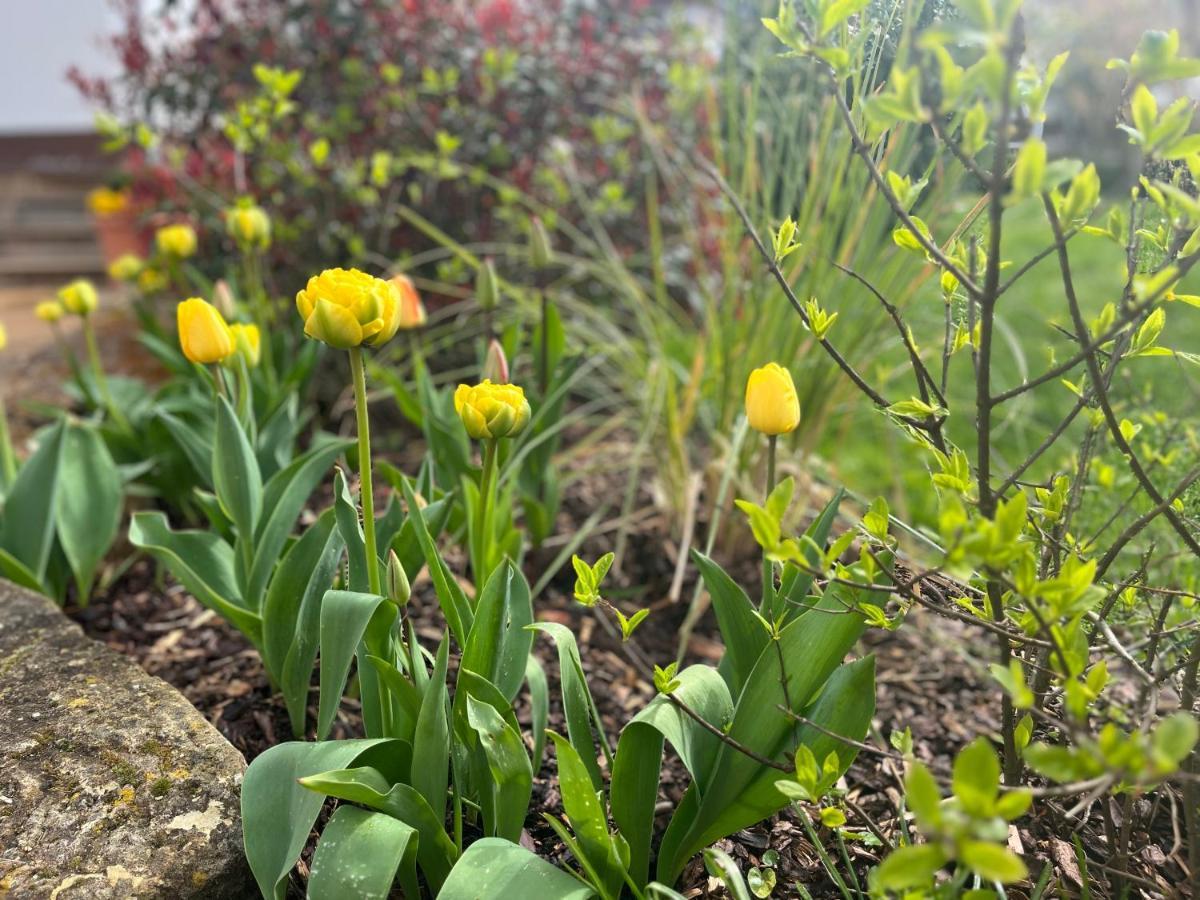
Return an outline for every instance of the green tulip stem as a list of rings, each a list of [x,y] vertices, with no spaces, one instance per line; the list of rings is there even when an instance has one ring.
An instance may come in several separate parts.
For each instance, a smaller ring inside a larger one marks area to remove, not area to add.
[[[498,465],[498,438],[487,438],[484,443],[480,489],[480,505],[478,518],[476,524],[476,572],[476,597],[481,593],[490,571],[491,542],[493,531],[491,520],[493,513],[496,482],[496,472]]]
[[[93,377],[103,403],[112,419],[123,430],[129,433],[130,429],[128,422],[123,414],[114,402],[101,359],[95,332],[90,316],[84,315],[82,324],[89,359],[93,372]]]
[[[418,329],[408,329],[408,336],[409,346],[413,369],[413,380],[415,388],[418,381],[420,371],[424,368],[424,358]]]
[[[270,338],[272,322],[271,311],[263,273],[261,256],[255,251],[246,249],[243,253],[244,274],[246,282],[245,289],[250,297],[254,319],[260,331],[261,362],[266,374],[268,386],[273,394],[277,385],[277,377]]]
[[[550,374],[549,369],[548,307],[549,301],[547,293],[544,288],[541,292],[541,321],[540,344],[539,377],[541,395],[544,400],[547,392]]]
[[[773,615],[775,592],[773,564],[764,551],[762,566],[762,611],[768,615]],[[777,435],[768,436],[767,471],[765,489],[765,497],[769,497],[775,486],[777,441]]]
[[[365,372],[361,348],[355,347],[349,350],[354,389],[357,424],[360,479],[360,488],[364,536],[370,593],[382,596],[382,585],[379,571],[373,491]]]

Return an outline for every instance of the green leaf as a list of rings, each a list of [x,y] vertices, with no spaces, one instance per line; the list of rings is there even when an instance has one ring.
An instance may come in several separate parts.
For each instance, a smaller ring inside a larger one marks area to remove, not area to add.
[[[923,887],[930,884],[935,874],[947,861],[946,853],[938,846],[933,844],[918,845],[901,847],[889,854],[876,871],[876,887],[882,890],[899,891]]]
[[[617,844],[609,833],[605,812],[598,793],[593,786],[589,769],[570,741],[554,732],[549,733],[555,746],[559,783],[564,810],[581,849],[593,869],[598,873],[602,892],[606,896],[617,897],[624,879],[624,866],[618,854]]]
[[[298,785],[298,779],[327,769],[347,766],[372,749],[400,743],[380,740],[349,740],[320,743],[290,742],[270,748],[251,762],[244,775],[241,797],[241,814],[246,857],[263,897],[283,900],[287,890],[287,875],[299,858],[322,807],[325,798]]]
[[[1200,729],[1194,717],[1183,711],[1164,718],[1154,729],[1151,739],[1151,744],[1156,760],[1156,765],[1160,772],[1173,772],[1191,751],[1200,735]]]
[[[222,509],[236,525],[238,542],[253,542],[262,508],[263,487],[257,461],[244,431],[227,399],[220,395],[217,399],[213,451],[213,485]],[[255,598],[246,598],[252,603],[257,604]]]
[[[44,578],[54,538],[54,521],[62,453],[65,442],[65,423],[60,421],[40,434],[37,447],[21,468],[3,503],[3,524],[0,530],[0,546],[31,573],[39,582]]]
[[[467,598],[443,560],[426,525],[423,516],[410,513],[421,509],[412,488],[407,481],[402,481],[402,488],[410,514],[407,522],[412,522],[416,537],[422,549],[440,606],[456,642],[462,647],[466,647],[467,637],[473,626],[473,614]]]
[[[347,551],[348,571],[347,587],[352,591],[363,593],[369,591],[369,580],[365,549],[365,541],[356,504],[350,493],[344,473],[339,467],[335,472],[334,483],[334,507],[336,521]]]
[[[964,841],[959,848],[958,854],[960,861],[985,880],[1006,884],[1024,880],[1029,875],[1026,866],[1018,856],[1003,846],[982,841]]]
[[[719,565],[697,550],[692,555],[711,598],[721,637],[725,644],[725,654],[722,660],[721,672],[728,682],[730,692],[735,695],[739,694],[769,640],[769,636],[745,591],[732,580]]]
[[[981,817],[992,815],[999,788],[1000,766],[996,753],[987,739],[980,736],[960,752],[954,762],[952,784],[953,793],[968,814]]]
[[[534,621],[529,587],[523,575],[510,560],[506,559],[492,573],[483,589],[476,608],[474,621],[462,655],[461,666],[481,675],[498,687],[511,704],[525,678],[525,666],[535,635],[525,627]]]
[[[307,890],[308,900],[338,900],[351,896],[365,900],[386,900],[398,873],[406,897],[420,897],[415,865],[417,833],[412,827],[384,813],[369,811],[343,804],[337,808],[324,830],[313,859]]]
[[[262,645],[262,627],[259,615],[243,607],[236,583],[233,549],[214,533],[206,531],[171,531],[164,513],[158,512],[140,512],[133,515],[129,528],[129,540],[134,546],[149,552],[162,562],[199,602],[224,617],[257,646]]]
[[[537,898],[541,900],[591,900],[596,894],[590,887],[524,848],[499,838],[483,838],[473,843],[464,853],[449,875],[437,896],[439,900],[479,900],[483,897]]]
[[[941,804],[941,796],[933,776],[923,764],[913,760],[905,777],[905,794],[907,806],[913,811],[919,824],[929,830],[936,830],[942,821]]]
[[[328,734],[339,706],[349,673],[351,662],[360,651],[364,637],[376,616],[388,621],[395,618],[397,608],[381,596],[354,591],[329,590],[324,593],[320,606],[320,679],[317,728],[316,733],[318,740],[323,740]],[[382,736],[372,732],[371,723],[367,723],[369,737]],[[360,664],[360,679],[364,670]],[[364,704],[364,719],[368,715]]]
[[[742,876],[737,864],[731,856],[723,850],[717,847],[711,847],[704,850],[704,859],[705,867],[710,875],[721,880],[725,886],[733,900],[753,900],[748,887]]]
[[[477,701],[473,696],[467,695],[467,715],[469,723],[478,734],[486,756],[492,780],[493,802],[490,807],[495,810],[495,821],[491,823],[489,830],[492,835],[505,838],[515,843],[519,841],[532,791],[532,769],[522,738],[491,705]]]
[[[287,705],[294,736],[303,737],[309,689],[320,637],[320,602],[337,572],[344,545],[331,510],[323,514],[284,555],[271,581],[262,610],[263,664],[281,689]]]
[[[446,679],[448,662],[449,638],[447,634],[440,644],[432,673],[424,694],[414,736],[412,785],[425,799],[439,820],[444,819],[449,779],[449,760],[451,749]]]
[[[248,579],[246,596],[249,603],[257,604],[266,588],[275,565],[296,522],[315,488],[327,475],[335,460],[351,445],[351,441],[335,441],[312,449],[272,477],[264,489],[262,506],[263,514],[255,540],[255,559]]]
[[[1040,139],[1030,138],[1022,146],[1017,155],[1014,165],[1012,179],[1013,194],[1018,197],[1028,197],[1039,193],[1042,189],[1045,177],[1047,158],[1046,145]]]
[[[114,541],[120,524],[123,496],[121,476],[102,438],[94,429],[82,426],[68,426],[64,433],[55,511],[59,541],[75,576],[80,605],[87,605],[95,572]]]
[[[531,754],[531,763],[535,776],[541,769],[545,740],[545,733],[549,715],[549,688],[545,671],[539,660],[531,653],[526,660],[525,677],[529,689],[531,728],[534,738],[534,744]]]

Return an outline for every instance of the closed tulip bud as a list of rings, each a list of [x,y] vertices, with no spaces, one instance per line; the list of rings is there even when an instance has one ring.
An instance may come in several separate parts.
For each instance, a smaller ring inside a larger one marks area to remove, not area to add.
[[[232,319],[236,314],[236,307],[233,295],[228,283],[225,279],[219,279],[214,283],[213,303],[226,319]]]
[[[482,372],[483,378],[496,384],[507,384],[509,380],[509,368],[505,353],[501,344],[494,338],[489,341]]]
[[[400,327],[401,295],[393,283],[369,275],[356,269],[333,268],[311,277],[306,286],[296,297],[297,308],[305,324],[305,334],[339,349],[349,349],[363,345],[378,346],[391,339]]]
[[[269,247],[271,240],[271,222],[269,216],[261,207],[253,205],[232,208],[226,212],[226,227],[229,234],[242,249],[264,250]]]
[[[201,298],[190,298],[179,303],[177,309],[177,324],[181,348],[185,356],[194,363],[205,364],[220,363],[235,351],[234,337],[220,312],[211,304]]]
[[[530,222],[531,229],[530,240],[530,263],[534,269],[545,269],[553,263],[553,250],[549,235],[539,217],[533,217]]]
[[[128,253],[120,256],[108,265],[107,272],[111,280],[121,282],[132,282],[136,281],[145,264],[143,259],[134,254]]]
[[[488,310],[495,309],[499,302],[499,293],[498,280],[493,261],[487,257],[478,270],[475,290],[477,301],[481,309]]]
[[[58,299],[66,310],[74,315],[87,316],[97,308],[98,302],[98,296],[94,285],[86,279],[78,279],[62,287],[58,292]]]
[[[403,607],[407,605],[411,596],[411,588],[409,580],[396,552],[389,549],[387,568],[387,595],[389,600],[398,606]]]
[[[391,284],[397,289],[400,298],[399,329],[404,330],[416,329],[426,324],[427,314],[421,299],[411,279],[403,274],[397,274],[390,279]]]
[[[472,386],[460,384],[454,395],[455,409],[471,438],[479,440],[517,436],[526,427],[532,412],[521,387],[509,384],[496,384],[484,379],[480,384]]]
[[[745,402],[747,418],[751,427],[764,434],[773,436],[791,432],[798,426],[800,419],[800,407],[792,378],[788,370],[773,362],[751,372],[747,384]]]
[[[158,229],[155,236],[156,247],[161,254],[170,258],[180,260],[191,257],[197,251],[197,234],[191,226],[184,224],[173,224]]]
[[[53,324],[57,322],[64,316],[66,312],[62,304],[56,300],[51,299],[40,302],[36,305],[34,310],[36,317],[45,322]]]
[[[139,290],[148,295],[164,290],[168,284],[167,276],[163,271],[153,266],[146,265],[137,276],[137,285]]]
[[[229,327],[235,349],[235,356],[243,358],[251,369],[259,365],[261,357],[261,337],[259,328],[254,324],[233,323]],[[230,361],[235,357],[231,356]]]

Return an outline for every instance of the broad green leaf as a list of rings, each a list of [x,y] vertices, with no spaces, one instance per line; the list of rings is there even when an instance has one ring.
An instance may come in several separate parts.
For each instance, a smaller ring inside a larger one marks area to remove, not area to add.
[[[533,622],[532,602],[528,585],[523,575],[509,559],[495,569],[484,587],[476,607],[474,621],[462,655],[461,666],[481,675],[499,688],[510,703],[515,697],[525,676],[526,661],[534,640],[534,634],[525,627]]]
[[[698,551],[693,551],[692,555],[711,598],[721,637],[726,646],[721,671],[728,682],[730,692],[735,695],[740,692],[769,640],[769,636],[762,622],[755,613],[754,607],[746,593],[713,561]]]
[[[223,616],[257,646],[262,645],[262,625],[259,615],[243,607],[236,583],[234,556],[232,548],[215,534],[205,531],[171,531],[164,513],[158,512],[140,512],[133,515],[129,528],[129,540],[135,546],[149,552],[162,562],[201,604]]]
[[[545,741],[545,734],[549,716],[549,689],[545,670],[538,659],[531,653],[526,659],[525,678],[529,688],[531,715],[531,727],[534,738],[534,744],[531,754],[531,763],[535,775],[541,770]]]
[[[324,593],[320,606],[320,680],[317,734],[318,740],[323,740],[328,734],[339,706],[349,673],[351,663],[359,649],[374,617],[393,619],[396,614],[396,607],[382,597],[361,592],[330,590]],[[364,671],[360,666],[360,677]]]
[[[333,463],[352,442],[336,441],[312,449],[275,475],[264,488],[262,508],[263,514],[255,540],[255,559],[249,576],[246,596],[249,603],[257,604],[266,589],[274,567],[304,507],[316,486],[326,477]]]
[[[312,862],[307,891],[308,900],[340,900],[350,896],[364,900],[385,900],[390,894],[393,881],[398,875],[406,897],[419,898],[420,890],[416,875],[417,832],[410,826],[384,813],[370,811],[343,804],[337,808],[323,831]]]
[[[331,510],[325,512],[285,554],[271,580],[262,611],[264,665],[281,689],[287,705],[294,735],[301,738],[304,729],[309,687],[319,644],[321,599],[330,587],[337,572],[344,545]]]
[[[54,538],[54,517],[66,423],[59,422],[40,433],[37,448],[20,468],[11,488],[4,499],[0,546],[27,569],[39,582],[44,578]]]
[[[623,866],[614,837],[609,832],[604,808],[600,801],[600,795],[593,787],[589,770],[570,741],[552,731],[550,735],[556,751],[559,785],[562,796],[563,807],[581,851],[599,877],[599,884],[605,896],[616,897],[623,882]]]
[[[901,847],[895,850],[886,857],[876,872],[876,886],[881,889],[899,891],[922,887],[930,883],[934,875],[947,861],[946,855],[939,845],[923,844]]]
[[[986,738],[979,737],[960,752],[954,761],[952,787],[955,796],[969,815],[982,817],[992,815],[999,788],[1000,768],[996,753]]]
[[[469,723],[478,734],[487,759],[492,781],[494,820],[490,825],[490,834],[510,840],[515,843],[519,841],[530,799],[532,787],[532,772],[528,755],[521,737],[491,705],[479,701],[467,694],[467,715]]]
[[[236,526],[238,541],[253,543],[262,508],[263,488],[258,464],[246,435],[226,397],[217,397],[213,450],[213,485],[222,508]],[[257,599],[246,597],[247,601],[257,607]],[[248,579],[249,571],[242,574]]]
[[[444,818],[448,780],[448,770],[451,747],[446,680],[448,662],[449,638],[447,634],[440,644],[433,671],[425,691],[415,730],[412,785],[426,800],[430,807],[439,818]]]
[[[1028,875],[1028,870],[1020,858],[1003,846],[982,841],[964,841],[958,851],[959,860],[986,881],[999,882],[1005,884],[1024,880]]]
[[[733,900],[753,900],[745,881],[737,864],[729,854],[717,847],[709,847],[704,852],[704,858],[705,866],[710,875],[721,880],[725,886]]]
[[[563,625],[551,622],[536,622],[527,627],[547,633],[555,642],[558,652],[563,710],[569,737],[590,774],[594,790],[601,790],[603,783],[594,748],[593,724],[605,750],[605,756],[609,756],[606,742],[601,731],[602,726],[597,715],[583,669],[574,635]]]
[[[400,743],[380,740],[348,740],[316,743],[290,742],[270,748],[251,762],[244,775],[241,797],[241,814],[246,857],[263,897],[273,900],[284,900],[287,888],[287,876],[299,858],[324,802],[324,798],[298,784],[298,779],[330,769],[345,768],[371,749]]]
[[[439,900],[482,900],[486,897],[527,898],[534,900],[591,900],[596,894],[590,887],[521,846],[499,838],[482,838],[468,847],[451,872],[437,896]]]
[[[325,771],[302,778],[302,789],[356,803],[386,813],[416,829],[419,834],[417,849],[418,863],[426,879],[436,891],[449,874],[458,855],[455,846],[446,833],[443,819],[437,816],[420,793],[408,784],[389,782],[380,771],[365,765],[359,768]],[[406,748],[402,741],[388,741],[389,747]]]
[[[366,592],[370,589],[365,550],[365,543],[360,521],[358,508],[350,493],[345,475],[340,468],[335,471],[334,484],[334,506],[337,525],[346,547],[348,563],[348,586],[351,591]]]
[[[45,585],[22,563],[5,550],[0,549],[0,575],[19,585],[35,592],[50,595],[50,589]]]
[[[461,647],[466,647],[467,637],[473,626],[473,614],[468,600],[439,553],[422,516],[411,514],[415,510],[419,510],[420,506],[410,485],[404,480],[402,488],[410,515],[408,521],[412,523],[416,537],[422,549],[441,609],[456,643]]]
[[[67,427],[64,433],[55,511],[59,541],[75,576],[80,605],[87,605],[95,572],[115,539],[120,524],[123,496],[121,476],[101,436],[92,428],[74,425]]]

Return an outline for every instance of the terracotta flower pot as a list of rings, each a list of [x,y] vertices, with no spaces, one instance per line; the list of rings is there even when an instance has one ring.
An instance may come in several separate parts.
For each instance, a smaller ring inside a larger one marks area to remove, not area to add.
[[[149,243],[146,233],[138,226],[136,213],[132,210],[127,209],[117,212],[93,216],[97,238],[106,266],[124,254],[132,254],[145,257],[149,249]]]

